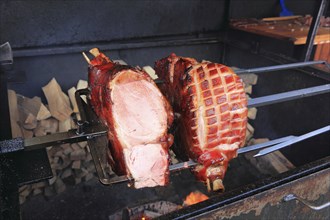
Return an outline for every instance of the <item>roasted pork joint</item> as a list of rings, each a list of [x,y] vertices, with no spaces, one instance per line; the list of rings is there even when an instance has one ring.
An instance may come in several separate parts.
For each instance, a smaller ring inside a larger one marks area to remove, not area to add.
[[[173,141],[173,137],[167,133],[173,119],[173,113],[169,104],[153,81],[146,72],[139,69],[114,63],[103,54],[94,49],[91,51],[96,57],[90,61],[89,76],[89,84],[91,91],[91,104],[96,113],[100,118],[108,127],[108,132],[109,146],[111,153],[109,157],[109,161],[117,175],[126,175],[133,179],[135,188],[162,186],[166,185],[168,181],[169,171],[169,161],[168,150]]]
[[[237,156],[237,149],[244,145],[247,120],[247,101],[242,81],[230,68],[221,64],[206,62],[198,63],[195,59],[181,57],[171,54],[171,55],[156,62],[155,69],[158,76],[166,82],[162,89],[164,93],[172,103],[175,112],[182,116],[175,123],[178,127],[175,137],[178,141],[178,146],[183,148],[190,158],[200,163],[195,167],[194,171],[198,179],[206,183],[209,190],[219,190],[224,189],[222,181],[224,177],[229,161],[233,158]]]

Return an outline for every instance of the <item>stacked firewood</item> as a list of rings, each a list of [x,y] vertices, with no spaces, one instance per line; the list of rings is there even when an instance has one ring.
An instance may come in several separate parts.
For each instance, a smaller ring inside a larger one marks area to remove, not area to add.
[[[75,86],[68,90],[68,95],[64,93],[54,77],[47,85],[42,88],[47,101],[48,105],[43,104],[40,97],[36,97],[30,98],[17,94],[12,90],[8,91],[12,133],[12,137],[19,137],[28,138],[42,136],[59,132],[65,132],[76,127],[74,122],[71,117],[71,113],[79,114],[74,94],[76,90]],[[47,197],[63,192],[68,185],[72,185],[92,179],[96,174],[95,168],[92,159],[87,142],[79,142],[81,143],[63,144],[59,146],[55,146],[47,147],[48,158],[53,172],[53,177],[47,181],[21,186],[19,190],[20,194],[20,203],[22,203],[30,196],[41,194]],[[77,84],[77,89],[87,88],[87,81],[80,80]]]

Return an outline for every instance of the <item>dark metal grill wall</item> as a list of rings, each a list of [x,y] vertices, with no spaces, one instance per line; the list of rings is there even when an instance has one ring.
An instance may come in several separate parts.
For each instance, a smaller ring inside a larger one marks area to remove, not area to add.
[[[277,0],[232,0],[192,0],[170,1],[166,0],[156,1],[125,1],[0,1],[0,42],[9,41],[14,49],[15,63],[15,69],[25,71],[26,79],[23,83],[9,85],[16,91],[27,96],[42,95],[41,89],[54,75],[65,90],[74,85],[78,79],[86,79],[87,75],[86,70],[87,65],[79,52],[97,45],[111,51],[105,51],[114,59],[122,59],[132,65],[153,65],[154,61],[173,52],[183,56],[188,56],[220,62],[223,55],[223,47],[219,40],[205,44],[182,43],[171,47],[171,43],[165,44],[161,47],[143,44],[132,49],[127,43],[158,41],[168,41],[179,37],[185,38],[203,38],[206,33],[214,38],[221,38],[225,30],[228,18],[249,17],[266,17],[278,15],[280,8]],[[311,0],[294,0],[287,0],[286,5],[296,14],[312,14],[315,6],[315,1]]]

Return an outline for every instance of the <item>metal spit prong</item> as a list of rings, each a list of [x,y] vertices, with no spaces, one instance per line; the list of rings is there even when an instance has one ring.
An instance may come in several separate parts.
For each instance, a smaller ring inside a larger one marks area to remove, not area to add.
[[[283,201],[286,202],[293,200],[297,200],[312,209],[317,211],[325,208],[329,206],[330,206],[330,202],[327,202],[321,205],[317,206],[316,206],[308,201],[297,196],[298,195],[293,194],[289,194],[283,197]]]

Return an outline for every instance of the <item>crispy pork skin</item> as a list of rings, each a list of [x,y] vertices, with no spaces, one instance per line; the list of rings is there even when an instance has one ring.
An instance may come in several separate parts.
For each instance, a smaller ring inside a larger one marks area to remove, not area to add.
[[[89,84],[91,91],[91,103],[96,113],[100,118],[109,128],[108,134],[109,146],[111,153],[109,160],[115,172],[119,175],[127,175],[134,180],[134,188],[161,186],[167,185],[169,173],[168,167],[169,163],[168,150],[173,141],[173,137],[167,132],[173,120],[173,113],[170,105],[148,74],[139,69],[114,63],[100,52],[91,62],[89,73]]]
[[[195,167],[194,171],[198,179],[206,183],[209,190],[220,190],[224,189],[222,181],[224,177],[229,161],[233,158],[237,156],[237,149],[244,145],[247,120],[247,100],[241,79],[228,67],[221,64],[206,62],[198,63],[195,59],[181,57],[171,54],[171,55],[156,62],[155,69],[158,76],[166,82],[161,89],[168,98],[173,106],[175,113],[179,113],[180,117],[173,123],[177,126],[175,137],[178,143],[177,146],[183,148],[188,156],[200,164]]]

